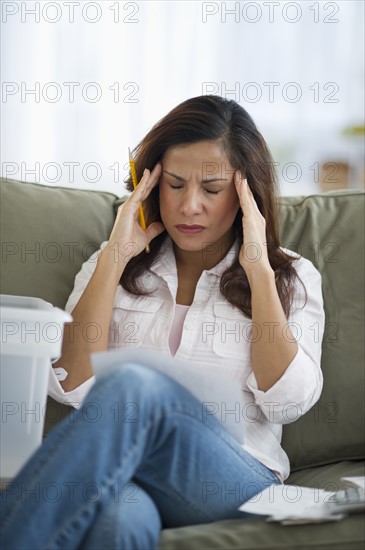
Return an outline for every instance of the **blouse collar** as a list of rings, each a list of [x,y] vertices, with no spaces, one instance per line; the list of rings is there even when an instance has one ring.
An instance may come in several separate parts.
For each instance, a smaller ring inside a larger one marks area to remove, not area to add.
[[[155,262],[150,268],[151,271],[160,276],[164,277],[173,275],[177,276],[177,269],[175,255],[173,249],[173,243],[168,234],[162,245],[158,256]],[[238,255],[239,249],[239,244],[237,238],[223,259],[214,267],[208,270],[203,270],[209,275],[213,275],[220,278],[224,272],[231,266]]]

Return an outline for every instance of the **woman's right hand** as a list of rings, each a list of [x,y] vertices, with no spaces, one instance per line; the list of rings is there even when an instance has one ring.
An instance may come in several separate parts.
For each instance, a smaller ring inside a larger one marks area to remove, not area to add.
[[[158,183],[162,167],[161,163],[157,163],[151,172],[145,168],[142,178],[137,186],[123,204],[119,207],[114,225],[107,244],[103,251],[110,252],[115,262],[120,262],[121,273],[130,259],[138,254],[157,236],[162,233],[165,229],[164,225],[160,222],[153,222],[144,231],[139,222],[139,207],[142,201],[146,200],[152,190]]]

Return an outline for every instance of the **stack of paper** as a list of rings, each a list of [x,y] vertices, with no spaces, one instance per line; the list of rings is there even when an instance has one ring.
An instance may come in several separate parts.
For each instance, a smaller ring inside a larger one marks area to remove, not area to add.
[[[346,477],[340,478],[344,481],[350,486],[353,487],[365,489],[365,476],[358,476],[354,477]]]
[[[344,511],[337,513],[334,504],[336,501],[336,492],[331,492],[321,489],[290,485],[272,485],[240,506],[239,510],[250,513],[268,516],[267,521],[275,521],[287,525],[302,523],[315,523],[341,520],[347,515]],[[364,488],[365,477],[355,477],[353,478],[342,478],[349,486]]]

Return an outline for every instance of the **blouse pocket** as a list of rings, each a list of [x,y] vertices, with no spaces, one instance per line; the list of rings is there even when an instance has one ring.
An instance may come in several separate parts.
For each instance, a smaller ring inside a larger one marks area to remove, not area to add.
[[[163,303],[163,300],[155,297],[145,296],[138,296],[132,297],[123,295],[118,301],[118,305],[113,308],[112,319],[109,332],[109,348],[138,348],[145,342],[151,330],[158,311]]]
[[[242,368],[250,364],[251,344],[251,320],[244,316],[238,309],[231,306],[224,302],[216,302],[213,307],[215,321],[213,341],[213,351],[219,356],[229,359],[229,365],[233,367]]]

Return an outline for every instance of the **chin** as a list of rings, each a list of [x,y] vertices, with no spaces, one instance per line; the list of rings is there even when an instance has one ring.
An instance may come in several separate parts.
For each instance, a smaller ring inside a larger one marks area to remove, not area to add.
[[[202,250],[206,245],[205,239],[200,236],[200,238],[194,237],[189,236],[183,237],[179,235],[170,234],[171,239],[178,248],[184,251],[189,251],[193,252]]]
[[[188,252],[196,252],[200,251],[206,247],[204,245],[203,247],[203,242],[188,242],[184,241],[176,240],[173,239],[174,244],[181,250]]]

